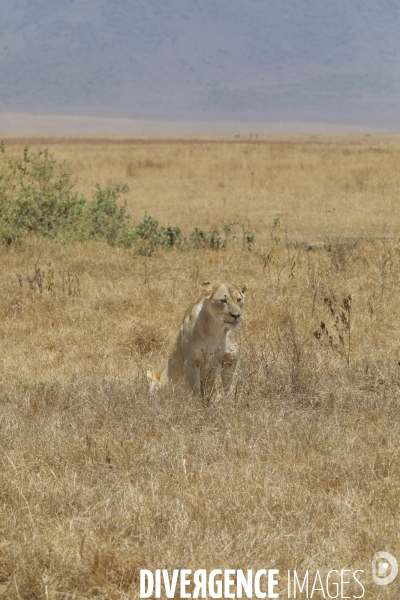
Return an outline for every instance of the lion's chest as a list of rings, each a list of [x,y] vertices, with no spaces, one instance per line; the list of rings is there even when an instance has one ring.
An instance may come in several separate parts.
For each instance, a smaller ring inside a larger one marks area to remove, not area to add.
[[[212,362],[215,358],[218,350],[218,346],[212,346],[211,349],[208,345],[205,347],[201,348],[201,354],[203,358],[204,362]]]
[[[218,361],[224,346],[224,339],[210,339],[198,345],[196,352],[196,360],[199,365],[207,363],[212,363]]]
[[[193,359],[198,366],[200,366],[206,363],[211,363],[216,361],[223,352],[225,346],[226,328],[219,328],[220,323],[216,322],[203,311],[203,301],[195,305],[185,321],[182,330],[183,353],[184,357]]]

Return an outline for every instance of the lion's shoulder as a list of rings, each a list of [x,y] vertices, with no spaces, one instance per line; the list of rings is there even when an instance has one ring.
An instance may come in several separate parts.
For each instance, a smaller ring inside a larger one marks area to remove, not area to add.
[[[204,298],[200,298],[190,305],[185,312],[183,321],[185,321],[188,317],[196,319],[201,309],[203,304]]]

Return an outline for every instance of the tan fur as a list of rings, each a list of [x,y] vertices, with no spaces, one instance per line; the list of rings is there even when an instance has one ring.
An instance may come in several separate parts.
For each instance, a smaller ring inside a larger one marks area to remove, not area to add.
[[[235,331],[240,325],[246,286],[227,283],[218,283],[213,285],[207,282],[203,286],[206,295],[187,310],[176,341],[168,360],[166,368],[160,373],[149,371],[147,374],[150,380],[151,391],[169,384],[177,384],[182,378],[195,395],[204,395],[205,380],[212,381],[216,373],[220,369],[224,391],[228,393],[237,362],[238,352],[235,337]]]

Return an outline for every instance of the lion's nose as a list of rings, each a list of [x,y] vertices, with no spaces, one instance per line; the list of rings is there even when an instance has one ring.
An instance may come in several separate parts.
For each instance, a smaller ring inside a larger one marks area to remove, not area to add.
[[[236,314],[235,314],[231,312],[230,313],[229,312],[230,316],[236,319],[237,319],[241,316],[240,313]]]

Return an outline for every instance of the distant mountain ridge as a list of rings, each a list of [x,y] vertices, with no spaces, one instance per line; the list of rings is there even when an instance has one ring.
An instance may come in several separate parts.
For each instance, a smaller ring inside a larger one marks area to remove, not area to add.
[[[2,0],[0,10],[0,111],[156,119],[291,121],[364,124],[400,130],[400,3],[396,0],[336,0],[332,2],[316,0],[86,0]]]

